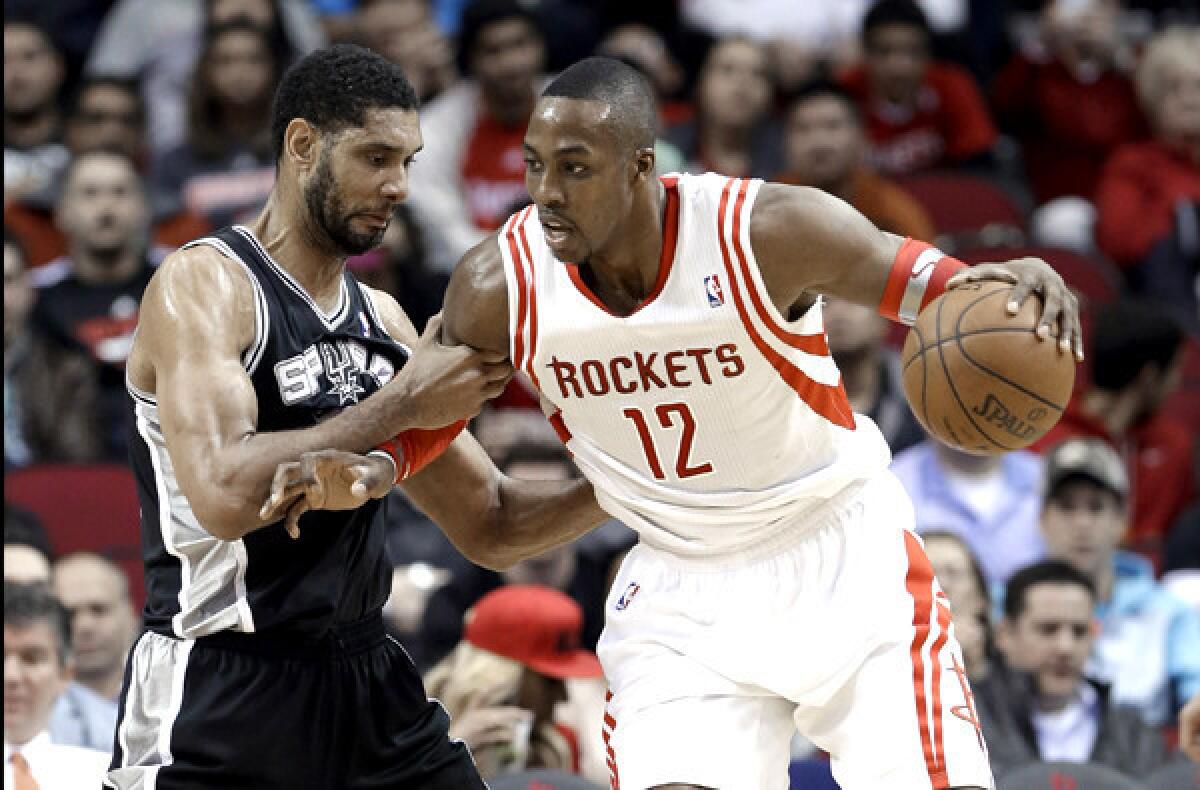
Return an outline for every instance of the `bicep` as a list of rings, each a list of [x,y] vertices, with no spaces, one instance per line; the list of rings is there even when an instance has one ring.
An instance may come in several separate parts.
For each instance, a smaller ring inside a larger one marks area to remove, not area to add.
[[[764,184],[756,201],[751,219],[751,239],[762,273],[772,297],[779,304],[791,304],[806,293],[819,293],[874,307],[880,302],[894,258],[903,240],[880,230],[848,203],[815,189],[774,184]]]
[[[211,260],[200,260],[197,265],[165,265],[148,291],[140,313],[139,339],[152,366],[160,423],[179,483],[190,499],[205,496],[205,487],[217,467],[216,454],[256,432],[257,400],[249,375],[242,364],[241,352],[254,330],[253,300],[245,299],[239,283],[224,264]]]
[[[445,344],[464,344],[481,351],[489,351],[509,356],[508,320],[508,294],[503,261],[495,235],[488,237],[469,251],[455,268],[444,300],[442,338]]]

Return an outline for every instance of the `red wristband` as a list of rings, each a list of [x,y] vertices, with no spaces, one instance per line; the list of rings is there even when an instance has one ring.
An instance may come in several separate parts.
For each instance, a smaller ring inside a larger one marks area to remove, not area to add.
[[[441,454],[465,427],[467,420],[461,420],[443,428],[429,430],[421,429],[410,429],[383,443],[377,449],[387,453],[392,459],[397,469],[396,482],[399,483],[415,474]]]
[[[954,274],[968,265],[924,242],[906,238],[895,257],[879,307],[880,314],[894,321],[911,325],[924,307],[945,291],[947,282]]]

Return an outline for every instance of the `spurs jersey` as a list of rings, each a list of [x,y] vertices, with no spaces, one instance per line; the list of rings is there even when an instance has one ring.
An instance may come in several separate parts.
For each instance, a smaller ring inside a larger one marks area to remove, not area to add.
[[[144,616],[148,629],[170,636],[193,639],[224,630],[321,636],[333,625],[357,620],[381,608],[390,590],[391,568],[386,556],[380,499],[350,512],[314,511],[302,516],[300,539],[292,540],[280,524],[259,529],[235,541],[219,541],[200,525],[177,481],[162,431],[155,397],[129,384],[136,417],[130,457],[141,504],[142,542],[147,592]],[[294,279],[266,251],[248,228],[234,225],[187,245],[209,245],[243,266],[253,286],[257,332],[242,361],[257,396],[259,431],[272,432],[306,428],[379,390],[408,359],[408,349],[389,338],[367,293],[348,272],[344,273],[339,306],[327,316]]]
[[[557,410],[551,419],[606,510],[639,532],[643,542],[688,557],[751,547],[800,522],[805,513],[849,486],[886,468],[891,457],[885,441],[871,419],[852,412],[824,335],[819,303],[794,322],[785,321],[768,297],[749,239],[749,219],[761,182],[710,175],[667,175],[663,251],[653,292],[629,316],[614,316],[588,288],[577,265],[557,261],[545,242],[534,205],[510,217],[498,236],[508,280],[511,358]]]

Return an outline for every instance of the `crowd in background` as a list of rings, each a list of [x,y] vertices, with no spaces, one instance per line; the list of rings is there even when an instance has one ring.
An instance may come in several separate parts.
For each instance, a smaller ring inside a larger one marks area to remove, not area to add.
[[[273,89],[292,60],[330,41],[359,42],[401,65],[420,96],[424,146],[410,170],[411,191],[378,249],[347,261],[356,277],[395,296],[419,329],[437,310],[457,258],[525,204],[523,134],[540,88],[562,66],[595,53],[623,59],[646,75],[661,102],[658,169],[762,178],[823,189],[849,202],[884,230],[934,243],[970,263],[1035,253],[1059,270],[1081,297],[1088,357],[1061,422],[1031,450],[993,457],[968,456],[926,437],[904,398],[897,347],[903,335],[871,309],[829,299],[823,306],[828,341],[855,411],[874,418],[893,449],[893,469],[912,496],[928,553],[951,602],[984,736],[999,778],[1037,761],[1100,765],[1132,784],[1173,766],[1177,711],[1200,691],[1200,95],[1200,2],[1157,0],[682,0],[652,3],[599,0],[4,0],[4,135],[5,750],[29,741],[109,752],[126,651],[138,632],[137,513],[102,528],[56,521],[54,496],[23,482],[48,473],[64,497],[90,497],[80,469],[123,464],[136,433],[123,377],[142,292],[170,250],[223,225],[252,222],[274,183],[268,124]],[[488,778],[536,768],[607,782],[601,731],[604,683],[593,655],[614,570],[637,536],[617,522],[502,574],[471,565],[398,490],[388,497],[389,552],[396,567],[387,621],[454,718],[451,733],[467,740]],[[520,377],[471,426],[499,467],[512,476],[554,478],[579,474]],[[797,738],[793,787],[833,787],[818,750]],[[61,763],[91,770],[90,752],[66,751]],[[10,693],[26,701],[26,715],[8,715]]]

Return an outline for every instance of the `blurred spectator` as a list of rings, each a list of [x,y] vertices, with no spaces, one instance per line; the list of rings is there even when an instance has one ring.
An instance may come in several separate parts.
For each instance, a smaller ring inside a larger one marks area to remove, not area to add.
[[[1091,201],[1102,166],[1114,148],[1145,136],[1148,130],[1127,71],[1132,56],[1119,28],[1120,0],[1046,0],[1041,17],[1040,38],[1014,56],[993,82],[993,96],[999,122],[1021,143],[1026,174],[1038,205],[1063,196],[1079,196]]]
[[[65,123],[65,142],[72,156],[98,151],[115,151],[133,159],[142,175],[148,171],[150,162],[144,135],[145,112],[136,83],[122,78],[95,76],[85,78],[76,93]],[[40,266],[66,253],[66,238],[54,222],[53,212],[62,187],[60,179],[41,192],[28,195],[6,207],[5,221],[24,242],[30,267]],[[170,247],[177,247],[208,232],[213,226],[201,216],[184,209],[178,191],[150,190],[149,197],[155,243]]]
[[[139,627],[131,599],[128,580],[123,570],[109,559],[90,552],[77,552],[58,559],[53,568],[53,590],[72,616],[72,631],[75,660],[75,679],[115,704],[120,692],[126,655],[136,636]]]
[[[996,456],[968,455],[930,438],[899,454],[890,466],[913,500],[918,532],[944,529],[960,536],[980,561],[989,585],[1003,584],[1012,572],[1042,557],[1045,549],[1038,527],[1042,465],[1040,459],[1032,453],[1019,451]]]
[[[1161,726],[1171,721],[1182,702],[1200,690],[1200,614],[1159,587],[1148,559],[1115,549],[1127,528],[1129,481],[1120,458],[1108,444],[1098,439],[1069,439],[1050,451],[1046,458],[1046,491],[1041,523],[1050,556],[1065,561],[1090,578],[1096,590],[1096,618],[1100,626],[1087,669],[1089,676],[1110,684],[1112,700],[1138,708],[1146,722]]]
[[[604,605],[614,555],[633,544],[624,541],[630,530],[620,525],[612,527],[603,526],[586,538],[556,548],[517,564],[501,573],[473,566],[462,569],[443,587],[430,596],[421,628],[420,638],[427,652],[426,660],[438,661],[460,640],[464,613],[488,592],[507,584],[534,584],[556,589],[567,594],[582,607],[583,617],[581,632],[584,645],[590,649],[596,645],[604,625]],[[555,439],[543,442],[519,440],[507,448],[497,460],[497,465],[506,475],[519,479],[542,480],[564,480],[578,475],[564,447]]]
[[[1174,320],[1156,305],[1128,300],[1104,307],[1096,318],[1089,350],[1092,367],[1091,385],[1073,399],[1057,425],[1033,447],[1044,450],[1071,436],[1098,437],[1116,448],[1125,461],[1128,476],[1132,483],[1132,510],[1129,530],[1124,539],[1126,546],[1155,557],[1167,528],[1192,500],[1194,487],[1192,437],[1188,428],[1159,410],[1180,382],[1183,356],[1182,333]]]
[[[89,552],[79,552],[62,557],[53,565],[53,591],[71,615],[72,639],[75,668],[74,679],[60,698],[49,721],[53,741],[111,752],[117,717],[117,700],[121,689],[127,653],[135,638],[137,626],[125,573],[108,559]]]
[[[428,319],[440,310],[449,278],[448,273],[431,269],[422,229],[416,223],[408,206],[402,204],[396,207],[380,246],[362,255],[347,260],[347,266],[362,283],[390,294],[397,300],[418,331],[422,331]]]
[[[864,63],[843,75],[844,85],[860,104],[871,146],[872,165],[885,174],[902,175],[937,167],[990,164],[996,133],[981,94],[968,73],[956,65],[930,61],[931,30],[925,14],[910,0],[881,0],[864,16],[862,32]]]
[[[665,139],[680,150],[686,160],[685,169],[692,173],[715,172],[734,177],[768,178],[782,168],[781,134],[779,126],[772,116],[774,88],[769,55],[764,45],[744,36],[730,36],[713,44],[706,56],[695,86],[695,113],[693,119],[669,127],[664,134]]]
[[[1147,47],[1136,73],[1137,93],[1154,132],[1154,140],[1122,146],[1111,155],[1097,188],[1097,241],[1102,250],[1122,268],[1129,269],[1142,262],[1155,243],[1169,235],[1179,203],[1200,203],[1200,56],[1200,28],[1171,28],[1156,36]]]
[[[118,462],[125,461],[131,412],[125,387],[124,368],[137,322],[138,304],[163,251],[146,247],[146,205],[142,185],[131,161],[118,153],[95,152],[76,158],[68,169],[56,217],[68,240],[69,254],[38,270],[39,295],[34,315],[35,325],[53,342],[68,349],[85,352],[95,365],[99,392],[92,424],[101,426],[102,458]]]
[[[936,232],[933,221],[923,207],[899,186],[875,173],[865,163],[865,142],[857,105],[845,90],[830,82],[818,81],[805,85],[791,101],[786,120],[784,144],[785,171],[772,180],[815,187],[846,200],[882,230],[932,243]]]
[[[623,60],[638,69],[653,86],[663,124],[669,125],[685,121],[690,117],[692,109],[689,103],[677,100],[686,82],[686,74],[667,46],[663,36],[657,31],[644,24],[629,23],[619,25],[612,29],[597,46],[596,54]]]
[[[206,217],[217,228],[245,220],[262,208],[274,182],[275,166],[270,127],[271,100],[284,63],[271,48],[269,38],[260,28],[243,21],[231,21],[208,29],[188,96],[188,142],[156,160],[151,177],[157,190],[181,194],[185,207]]]
[[[448,89],[421,112],[425,147],[412,164],[410,204],[426,235],[434,269],[449,273],[463,253],[504,222],[512,206],[527,198],[524,182],[524,133],[542,81],[540,76],[545,62],[544,36],[532,11],[517,0],[477,0],[465,8],[459,45],[462,72],[470,76]]]
[[[427,102],[455,82],[458,78],[453,47],[434,21],[429,0],[360,0],[355,17],[356,28],[362,43],[402,68],[422,103]]]
[[[895,455],[924,440],[925,435],[912,413],[904,394],[898,353],[884,345],[889,323],[876,310],[841,299],[826,298],[822,310],[830,351],[842,375],[842,381],[854,411],[868,416],[877,424]]]
[[[484,596],[466,615],[463,642],[425,678],[429,694],[441,700],[451,715],[451,736],[465,739],[484,779],[529,768],[548,768],[579,772],[580,748],[577,731],[555,719],[555,706],[567,700],[566,678],[601,678],[603,671],[595,654],[579,647],[583,615],[578,605],[560,592],[540,586],[514,585],[500,588]]]
[[[37,462],[89,461],[100,458],[102,445],[97,406],[98,390],[95,369],[85,354],[52,341],[30,321],[34,303],[34,293],[22,245],[6,226],[4,238],[4,440],[5,468],[24,466]]]
[[[1000,659],[988,676],[973,683],[975,702],[993,769],[997,776],[1027,763],[1041,761],[1091,762],[1101,764],[1133,777],[1143,776],[1163,763],[1164,747],[1160,735],[1143,721],[1137,710],[1114,702],[1107,686],[1085,677],[1084,668],[1094,636],[1092,616],[1096,596],[1089,578],[1062,561],[1046,560],[1017,571],[1009,581],[1005,596],[1004,615],[996,631]]]
[[[47,726],[51,711],[71,678],[72,662],[68,614],[43,585],[20,585],[6,582],[4,588],[4,728],[5,732],[4,783],[5,788],[70,788],[99,787],[106,772],[110,756],[102,752],[52,742]]]
[[[4,537],[3,576],[5,581],[23,584],[49,583],[53,553],[49,538],[42,524],[34,513],[6,503],[4,507]]]
[[[149,112],[147,134],[151,153],[158,156],[183,144],[187,137],[186,96],[207,28],[240,18],[266,30],[276,57],[285,63],[321,45],[325,39],[307,0],[117,0],[99,33],[86,67],[87,73],[119,76],[140,80],[144,99]]]
[[[921,536],[925,551],[937,578],[952,607],[955,633],[962,650],[965,668],[969,677],[973,680],[987,675],[994,650],[994,639],[991,621],[991,605],[989,589],[978,560],[961,537],[949,531],[931,530]]]
[[[59,102],[65,74],[63,61],[48,32],[27,21],[5,17],[4,28],[4,204],[26,194],[43,190],[59,176],[66,164],[68,154],[61,142],[61,115]]]

